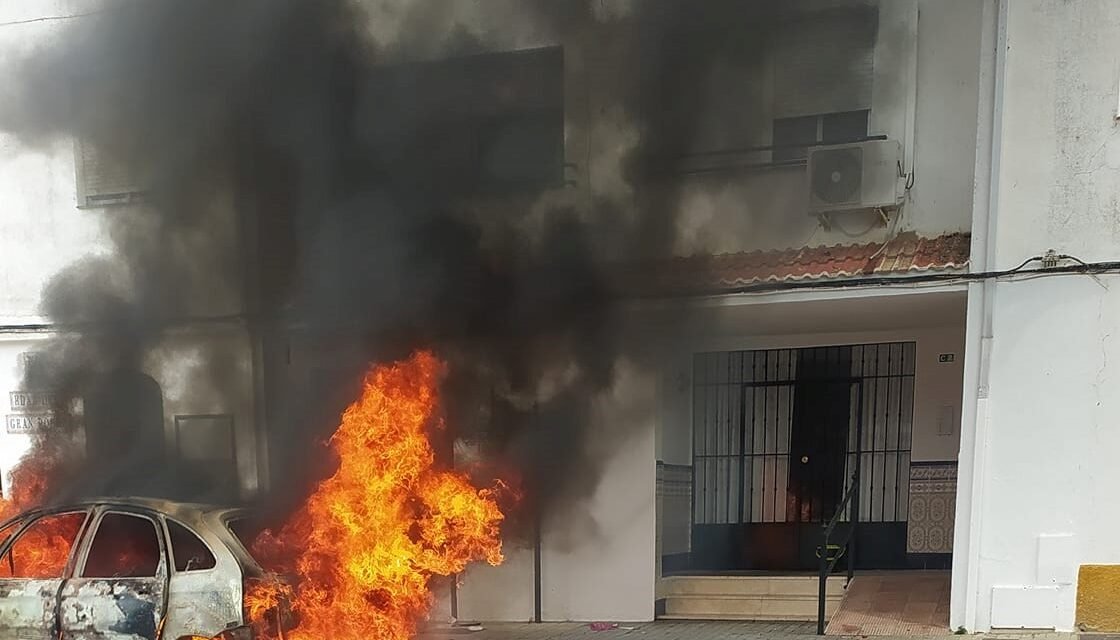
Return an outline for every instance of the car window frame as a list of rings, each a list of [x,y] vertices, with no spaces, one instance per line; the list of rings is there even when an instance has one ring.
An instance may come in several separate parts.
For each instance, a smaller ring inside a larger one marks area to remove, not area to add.
[[[166,514],[160,514],[161,524],[167,544],[168,563],[169,575],[178,575],[201,576],[217,571],[220,563],[219,557],[214,548],[198,530],[179,519]],[[185,571],[178,571],[176,563],[170,529],[167,522],[173,522],[183,528],[198,539],[208,551],[214,560],[214,565],[206,569],[200,569]]]
[[[73,558],[73,566],[69,577],[78,580],[94,581],[167,579],[171,569],[168,541],[160,520],[162,514],[144,509],[122,505],[106,504],[95,507],[87,521],[84,531],[80,556]],[[119,514],[143,518],[151,522],[160,548],[155,576],[124,578],[84,577],[84,572],[93,542],[102,521],[107,514]]]
[[[14,534],[0,544],[0,562],[4,562],[4,558],[10,551],[15,542],[19,540],[25,532],[37,522],[44,518],[79,513],[84,514],[84,518],[77,531],[61,575],[57,577],[43,579],[13,576],[7,577],[0,577],[0,580],[67,580],[73,577],[79,552],[83,547],[94,511],[91,506],[77,505],[45,510],[33,510],[16,516],[7,523],[20,522]]]
[[[23,515],[20,515],[0,523],[0,535],[11,528],[11,533],[6,537],[0,537],[0,557],[2,557],[9,542],[15,539],[22,530],[26,519]]]
[[[5,531],[9,528],[12,528],[12,533],[6,538],[0,540],[0,564],[4,563],[4,559],[7,555],[7,551],[13,541],[17,539],[22,533],[25,526],[34,519],[25,514],[20,514],[6,521],[0,531]],[[15,580],[20,578],[0,576],[0,580]]]

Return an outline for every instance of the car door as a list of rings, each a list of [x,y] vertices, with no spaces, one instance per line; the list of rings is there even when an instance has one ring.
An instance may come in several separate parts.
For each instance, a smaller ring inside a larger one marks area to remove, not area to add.
[[[17,638],[21,640],[54,640],[57,636],[57,617],[59,595],[64,579],[73,563],[77,540],[89,514],[85,509],[41,515],[26,519],[0,532],[0,632],[0,638]]]
[[[210,546],[190,527],[167,516],[165,522],[171,555],[172,565],[165,630],[166,637],[170,639],[195,636],[208,638],[216,635],[230,626],[239,624],[242,613],[242,602],[240,597],[241,571],[232,557],[218,545]],[[199,602],[205,602],[207,606],[199,606]]]
[[[61,592],[59,615],[61,638],[65,640],[134,640],[138,638],[157,640],[165,611],[169,569],[164,538],[155,518],[143,512],[107,508],[98,512],[79,553],[73,578],[66,581]]]

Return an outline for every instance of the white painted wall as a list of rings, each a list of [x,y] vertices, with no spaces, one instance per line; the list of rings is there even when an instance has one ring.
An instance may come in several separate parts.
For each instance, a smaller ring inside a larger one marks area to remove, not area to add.
[[[1076,568],[1082,563],[1120,563],[1119,516],[1115,507],[1115,488],[1120,482],[1116,453],[1120,448],[1120,405],[1114,391],[1120,384],[1120,343],[1120,295],[1114,275],[1097,281],[1081,276],[994,283],[991,340],[982,340],[982,320],[969,322],[969,345],[990,344],[990,367],[985,381],[982,349],[970,356],[980,372],[977,387],[988,385],[987,398],[974,387],[965,391],[979,398],[975,415],[966,420],[977,431],[962,450],[962,464],[973,468],[973,481],[962,484],[961,511],[972,516],[970,550],[955,569],[953,621],[971,630],[1032,625],[1071,631],[1075,621]],[[1017,0],[1005,3],[1007,40],[1001,135],[996,157],[994,262],[988,269],[1008,268],[1049,248],[1091,261],[1120,259],[1120,227],[1116,217],[1120,194],[1120,133],[1116,121],[1120,73],[1120,4],[1107,0],[1068,2]],[[969,531],[959,531],[957,540],[968,540]]]
[[[650,621],[654,614],[656,505],[655,500],[655,432],[652,413],[644,408],[654,406],[655,385],[652,376],[624,363],[613,393],[601,402],[595,419],[600,426],[588,445],[588,454],[603,456],[603,475],[590,498],[548,514],[542,525],[542,616],[545,621]],[[507,547],[507,561],[497,568],[478,564],[467,569],[459,593],[460,619],[524,621],[533,618],[533,561],[531,548]],[[433,615],[436,620],[449,614],[445,597]],[[638,420],[638,424],[621,424]]]
[[[976,144],[979,67],[982,3],[971,0],[919,0],[917,55],[917,100],[914,138],[916,177],[904,219],[908,226],[925,236],[948,231],[967,231],[971,229],[973,170]]]
[[[0,325],[41,321],[38,305],[40,291],[51,275],[77,259],[87,255],[104,255],[110,251],[110,243],[97,212],[76,209],[76,179],[72,140],[60,139],[31,146],[9,134],[0,131],[0,252],[4,257],[0,273]],[[91,4],[64,0],[14,0],[0,4],[0,59],[26,54],[41,46],[62,28],[67,20],[40,20],[49,17],[70,15]]]
[[[884,134],[903,145],[906,166],[912,164],[917,176],[897,225],[869,227],[865,214],[838,218],[844,229],[821,229],[815,218],[806,215],[808,204],[805,167],[782,167],[763,171],[720,173],[687,179],[680,216],[678,250],[682,254],[711,251],[727,252],[760,248],[884,241],[893,230],[912,230],[927,236],[969,230],[971,223],[971,192],[976,136],[974,117],[977,108],[981,5],[973,0],[895,0],[879,3],[879,40],[876,47],[874,81],[869,134]],[[768,130],[752,144],[771,144]],[[821,6],[819,2],[799,2],[798,6]],[[774,114],[762,113],[766,125]]]
[[[153,222],[152,213],[137,207],[78,208],[74,141],[68,137],[29,141],[0,131],[0,312],[0,401],[5,415],[10,409],[7,391],[20,389],[21,372],[14,370],[17,354],[48,338],[46,333],[27,333],[24,327],[49,322],[39,304],[43,288],[58,271],[88,258],[111,257],[116,249],[110,237],[109,220],[134,226],[133,231]],[[198,330],[172,332],[153,351],[145,368],[163,387],[169,449],[173,446],[171,426],[175,414],[234,413],[238,440],[238,473],[245,491],[252,494],[258,487],[250,353],[248,337],[243,327],[210,327]],[[0,4],[0,60],[14,59],[49,44],[64,28],[105,4],[100,0],[8,0]],[[176,292],[194,316],[235,314],[238,310],[240,281],[235,276],[225,281],[231,286],[222,289],[208,282]],[[168,258],[194,259],[201,268],[223,268],[229,263],[214,258],[214,254],[231,255],[234,247],[204,245],[208,238],[184,237],[166,247]],[[204,213],[207,231],[226,229],[225,238],[237,243],[236,222],[230,202],[215,199]],[[5,476],[27,449],[28,437],[9,434],[0,426],[0,476]],[[225,388],[217,389],[201,374],[203,355],[218,356],[226,366]]]
[[[0,425],[0,489],[4,496],[8,495],[11,489],[9,474],[23,456],[31,444],[31,435],[8,433],[7,424],[8,416],[24,412],[10,405],[10,392],[22,390],[23,368],[20,355],[31,351],[47,339],[47,335],[40,333],[24,333],[22,334],[0,334],[0,413],[3,417],[3,421]]]
[[[191,331],[175,331],[151,352],[144,370],[160,384],[163,395],[166,452],[175,452],[174,420],[176,415],[229,414],[233,415],[237,448],[237,473],[244,494],[248,497],[259,489],[255,449],[256,437],[253,412],[248,342],[241,327],[227,326]],[[6,496],[11,487],[9,474],[31,446],[31,435],[8,432],[7,416],[40,413],[40,409],[26,410],[11,404],[11,393],[19,391],[39,392],[43,389],[24,389],[21,356],[44,346],[53,335],[42,331],[0,333],[0,424],[0,486]],[[222,367],[224,371],[218,388],[212,380],[212,372],[204,358],[212,358],[215,351],[223,353]],[[82,434],[78,433],[76,443],[81,444]]]
[[[12,331],[11,327],[44,323],[39,307],[40,291],[54,273],[84,256],[105,256],[111,251],[111,244],[97,213],[76,209],[76,181],[72,140],[59,139],[31,147],[10,134],[0,132],[0,255],[4,256],[0,269],[0,324],[9,330],[0,331],[0,411],[5,417],[16,412],[10,405],[9,392],[21,390],[23,373],[19,360],[20,354],[32,350],[48,338],[47,333]],[[70,14],[73,3],[62,0],[17,0],[0,4],[0,59],[32,51],[60,28],[60,21],[33,21],[44,17]],[[6,423],[0,427],[0,482],[6,494],[10,489],[8,474],[30,446],[30,436],[7,433]]]
[[[840,219],[843,228],[823,229],[808,212],[807,174],[803,166],[723,170],[695,175],[686,171],[713,166],[711,160],[682,158],[679,190],[667,187],[663,200],[674,203],[676,232],[674,251],[680,255],[800,246],[881,242],[897,231],[914,231],[927,236],[968,231],[971,226],[972,169],[975,159],[975,116],[979,90],[980,4],[972,0],[799,0],[785,4],[784,11],[816,10],[826,6],[879,5],[879,38],[876,46],[869,134],[886,135],[902,144],[906,164],[916,171],[915,181],[897,225],[869,225],[866,213]],[[633,218],[650,213],[639,208],[627,172],[629,154],[641,143],[643,132],[625,108],[639,96],[636,52],[655,35],[644,33],[627,0],[608,0],[599,4],[598,19],[561,38],[541,31],[511,44],[523,46],[563,45],[565,58],[565,152],[567,185],[540,198],[473,204],[495,210],[492,219],[511,217],[530,229],[555,208],[569,207],[595,216],[588,203],[609,203],[608,215]],[[760,70],[720,69],[710,78],[697,80],[696,93],[711,96],[699,109],[712,119],[702,124],[696,151],[771,145],[770,77],[776,72],[762,64]],[[755,152],[733,157],[733,164],[769,162],[769,152]],[[648,197],[665,185],[640,185]]]

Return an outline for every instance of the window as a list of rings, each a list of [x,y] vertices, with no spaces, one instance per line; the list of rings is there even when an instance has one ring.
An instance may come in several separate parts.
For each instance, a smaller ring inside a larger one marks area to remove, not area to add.
[[[840,144],[865,140],[868,135],[868,126],[869,110],[854,111],[776,119],[773,124],[773,163],[803,160],[807,157],[808,147],[817,145]]]
[[[481,126],[478,136],[479,183],[493,189],[515,189],[521,186],[546,185],[560,181],[558,170],[563,162],[562,136],[563,124],[562,115],[557,111],[542,110],[537,112],[523,113],[492,120]]]
[[[233,415],[225,414],[209,415],[175,415],[174,421],[176,449],[179,461],[189,469],[206,469],[206,473],[196,481],[208,483],[208,490],[212,496],[221,496],[221,499],[234,500],[238,494],[238,483],[235,428]]]
[[[160,560],[160,545],[157,531],[153,522],[144,517],[119,513],[108,513],[100,521],[81,576],[87,578],[136,578],[157,576]]]
[[[238,539],[246,549],[250,549],[257,538],[265,529],[256,520],[249,518],[237,518],[229,521],[227,526],[230,530]]]
[[[870,107],[873,87],[875,45],[878,34],[878,7],[828,9],[800,15],[779,25],[773,30],[770,55],[773,78],[773,113],[779,116],[797,116],[819,113],[854,111]]]
[[[866,139],[869,111],[872,100],[875,46],[878,35],[878,11],[875,6],[823,10],[798,16],[779,25],[774,30],[770,47],[773,104],[772,111],[777,118],[773,120],[772,143],[776,148],[771,156],[774,162],[798,161],[806,158],[808,147],[820,144],[839,144]]]
[[[14,541],[11,547],[0,561],[0,578],[54,579],[62,577],[70,557],[71,551],[87,515],[83,512],[68,513],[45,516],[35,521]]]
[[[176,571],[181,572],[199,571],[211,569],[216,566],[216,559],[205,543],[193,532],[184,526],[172,520],[166,520],[169,533]]]
[[[104,151],[97,148],[91,142],[78,140],[75,144],[75,153],[79,207],[96,207],[125,204],[138,200],[140,193],[135,172],[114,161]]]
[[[563,179],[564,131],[564,57],[560,47],[491,53],[380,69],[359,96],[357,130],[383,157],[384,170],[391,178],[412,186],[460,194],[488,193],[538,189],[559,185]]]

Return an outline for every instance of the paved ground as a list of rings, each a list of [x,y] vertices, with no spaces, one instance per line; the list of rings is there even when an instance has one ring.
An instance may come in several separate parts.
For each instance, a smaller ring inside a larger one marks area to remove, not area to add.
[[[620,628],[603,631],[594,631],[586,624],[570,623],[520,624],[502,623],[485,625],[485,630],[474,633],[462,628],[429,628],[419,636],[423,640],[736,640],[787,639],[795,640],[815,638],[815,623],[717,622],[658,621],[644,624],[623,624]],[[987,640],[1077,640],[1077,636],[1070,634],[1040,633],[1004,633],[969,637]],[[946,639],[956,637],[947,635]]]
[[[841,606],[829,622],[828,635],[848,636],[943,636],[950,625],[950,571],[905,571],[888,573],[871,573],[857,576],[847,589]]]
[[[425,640],[436,640],[442,638],[450,640],[669,640],[729,640],[771,638],[792,638],[812,636],[815,632],[815,623],[722,622],[658,621],[653,623],[631,624],[623,623],[616,629],[595,631],[586,623],[553,623],[535,624],[493,623],[485,624],[485,631],[470,632],[460,628],[448,629],[430,628],[420,636]]]

